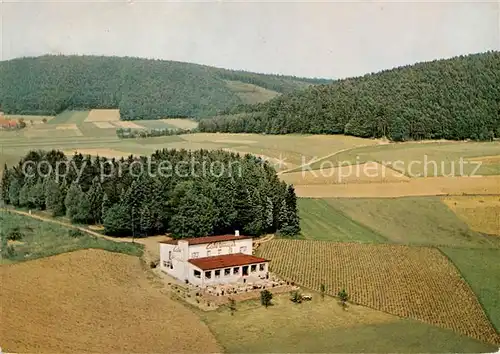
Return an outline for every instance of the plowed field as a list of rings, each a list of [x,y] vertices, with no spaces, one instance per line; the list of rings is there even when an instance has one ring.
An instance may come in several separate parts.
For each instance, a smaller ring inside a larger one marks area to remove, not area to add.
[[[1,266],[0,271],[2,286],[0,293],[1,317],[1,344],[4,352],[68,353],[116,353],[120,352],[141,353],[221,352],[209,330],[196,315],[152,286],[136,257],[99,250],[84,250],[32,261]]]

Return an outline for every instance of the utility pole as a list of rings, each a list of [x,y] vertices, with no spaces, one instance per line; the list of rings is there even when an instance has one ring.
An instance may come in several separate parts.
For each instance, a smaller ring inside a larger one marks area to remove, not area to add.
[[[132,207],[132,243],[134,243],[135,230],[134,221],[134,207]]]

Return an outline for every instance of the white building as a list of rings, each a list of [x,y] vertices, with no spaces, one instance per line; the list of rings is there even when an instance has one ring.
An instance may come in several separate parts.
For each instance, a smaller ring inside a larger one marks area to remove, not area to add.
[[[188,282],[203,287],[210,285],[252,281],[252,279],[262,279],[268,277],[268,260],[252,255],[252,238],[247,236],[239,236],[237,232],[236,235],[225,235],[164,241],[160,241],[160,269],[170,275],[184,282]]]

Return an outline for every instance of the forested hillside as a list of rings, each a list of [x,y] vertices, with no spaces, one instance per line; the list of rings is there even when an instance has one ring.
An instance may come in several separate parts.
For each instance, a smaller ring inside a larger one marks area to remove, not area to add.
[[[500,138],[500,52],[489,52],[402,67],[354,78],[339,80],[330,84],[313,86],[277,97],[268,102],[255,105],[238,105],[226,111],[229,115],[201,121],[199,129],[208,132],[264,132],[274,134],[301,133],[326,134],[346,134],[361,137],[387,137],[396,141],[415,139],[467,139],[490,140],[495,136]]]
[[[150,157],[120,159],[93,158],[79,154],[67,158],[61,151],[30,151],[15,167],[5,168],[0,185],[0,200],[10,205],[51,211],[54,216],[67,215],[73,222],[88,224],[103,223],[107,234],[114,235],[148,235],[170,232],[175,237],[191,237],[229,233],[239,230],[248,235],[258,235],[277,232],[289,236],[298,234],[300,230],[294,189],[278,179],[276,172],[270,165],[251,155],[241,156],[230,152],[200,150],[191,152],[184,150],[158,150]]]
[[[4,112],[10,114],[25,114],[54,115],[66,109],[74,110],[100,108],[119,108],[123,120],[208,116],[214,115],[233,106],[244,103],[234,90],[227,85],[227,80],[247,83],[280,93],[292,92],[294,89],[307,87],[312,83],[324,83],[325,80],[305,79],[286,76],[268,75],[228,70],[187,63],[169,61],[132,58],[85,56],[56,56],[48,55],[34,58],[23,58],[0,62],[0,104]]]

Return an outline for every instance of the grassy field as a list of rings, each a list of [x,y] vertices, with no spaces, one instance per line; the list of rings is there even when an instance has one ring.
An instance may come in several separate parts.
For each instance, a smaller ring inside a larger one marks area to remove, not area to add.
[[[476,168],[478,161],[477,157],[486,156],[495,156],[500,155],[500,144],[495,142],[410,142],[408,143],[388,144],[371,147],[363,147],[340,153],[332,157],[327,157],[311,164],[311,169],[319,169],[327,167],[361,163],[375,161],[390,166],[394,169],[403,173],[410,177],[427,177],[457,175],[461,174],[460,159],[464,159],[463,168],[463,175],[470,175]],[[500,174],[500,162],[493,161],[489,163],[482,163],[476,174],[485,175]]]
[[[83,249],[93,248],[132,255],[139,256],[142,254],[142,246],[136,244],[115,242],[110,240],[93,237],[84,233],[74,233],[74,229],[67,228],[60,225],[45,222],[33,219],[29,217],[15,214],[0,210],[0,237],[5,238],[17,231],[21,236],[21,239],[16,241],[8,241],[12,251],[9,255],[3,253],[0,263],[8,263],[32,260],[35,259]]]
[[[120,352],[139,353],[165,353],[169,352],[184,353],[220,352],[220,348],[206,325],[201,322],[199,317],[184,306],[161,292],[163,285],[151,282],[138,257],[99,250],[83,250],[27,262],[0,266],[0,277],[2,281],[0,300],[2,307],[2,348],[4,352],[71,353],[116,353]]]
[[[195,128],[198,124],[192,120],[173,118],[152,121],[118,122],[114,120],[105,121],[101,119],[115,119],[114,116],[101,116],[94,114],[92,119],[98,119],[94,122],[88,122],[89,112],[66,111],[58,115],[47,124],[12,132],[0,132],[0,147],[6,155],[22,156],[32,149],[51,149],[55,148],[63,150],[88,149],[114,149],[133,154],[150,154],[156,150],[165,148],[206,149],[224,149],[244,153],[253,153],[263,155],[263,157],[283,160],[283,164],[279,167],[276,160],[271,161],[278,169],[285,169],[299,165],[338,150],[360,146],[375,144],[379,141],[343,136],[272,136],[256,134],[191,134],[176,136],[141,139],[126,139],[120,140],[115,134],[119,124],[125,126],[131,125],[143,128],[173,127],[187,129]],[[108,128],[111,124],[115,128]],[[107,128],[102,129],[105,123]]]
[[[475,295],[453,265],[437,249],[424,247],[414,247],[395,245],[354,244],[303,240],[281,240],[266,241],[259,247],[258,254],[271,260],[270,269],[284,278],[316,291],[320,291],[320,285],[325,283],[327,293],[333,295],[345,287],[353,302],[399,316],[411,318],[444,328],[452,329],[457,332],[489,343],[500,344],[500,338],[489,321]]]
[[[265,102],[279,95],[279,93],[275,91],[269,90],[259,86],[238,81],[225,80],[227,86],[234,92],[235,92],[242,101],[247,104],[254,104],[258,103]]]
[[[349,183],[327,184],[314,184],[302,185],[293,183],[296,187],[295,189],[297,196],[309,198],[395,198],[411,196],[415,197],[430,196],[434,196],[495,195],[500,195],[500,176],[482,176],[477,178],[459,177],[440,177],[414,178],[410,179],[406,182],[386,183]]]
[[[458,217],[468,224],[470,228],[476,231],[492,235],[500,236],[500,196],[466,196],[464,197],[447,197],[443,198],[443,202],[452,210],[456,213]]]
[[[48,123],[52,125],[67,124],[76,124],[83,123],[87,117],[89,113],[89,111],[64,111],[56,116],[56,117],[48,122]]]
[[[326,240],[342,242],[384,242],[388,240],[385,237],[369,228],[355,221],[343,213],[341,208],[336,208],[326,200],[320,199],[311,199],[299,198],[298,203],[299,215],[301,219],[302,236],[306,239],[315,240]]]
[[[346,198],[326,199],[326,202],[334,213],[327,212],[319,218],[318,223],[334,217],[341,212],[356,223],[385,237],[389,242],[414,245],[446,245],[458,247],[500,247],[500,238],[486,236],[474,231],[437,197],[409,197],[405,198],[373,198],[367,199],[361,198],[350,199]],[[298,204],[301,211],[307,208],[312,202],[306,202],[305,206],[302,202]],[[321,228],[310,231],[312,235],[320,233]],[[346,237],[340,240],[349,241]],[[349,234],[354,233],[350,229]],[[333,240],[337,240],[334,236]]]
[[[446,248],[440,248],[451,260],[460,271],[478,297],[485,310],[489,316],[490,320],[500,334],[500,249],[480,249],[472,250],[468,249]]]
[[[236,311],[232,317],[229,310],[225,308],[202,314],[203,318],[227,353],[283,353],[287,352],[314,353],[328,352],[333,353],[358,353],[362,352],[379,353],[387,353],[391,352],[406,353],[484,352],[495,351],[495,347],[461,335],[449,330],[432,326],[416,321],[402,319],[385,313],[360,306],[352,305],[346,311],[342,310],[336,300],[328,296],[322,301],[319,295],[314,292],[312,301],[298,305],[292,303],[287,295],[280,295],[273,298],[273,306],[266,309],[256,301],[249,301],[238,304]]]

